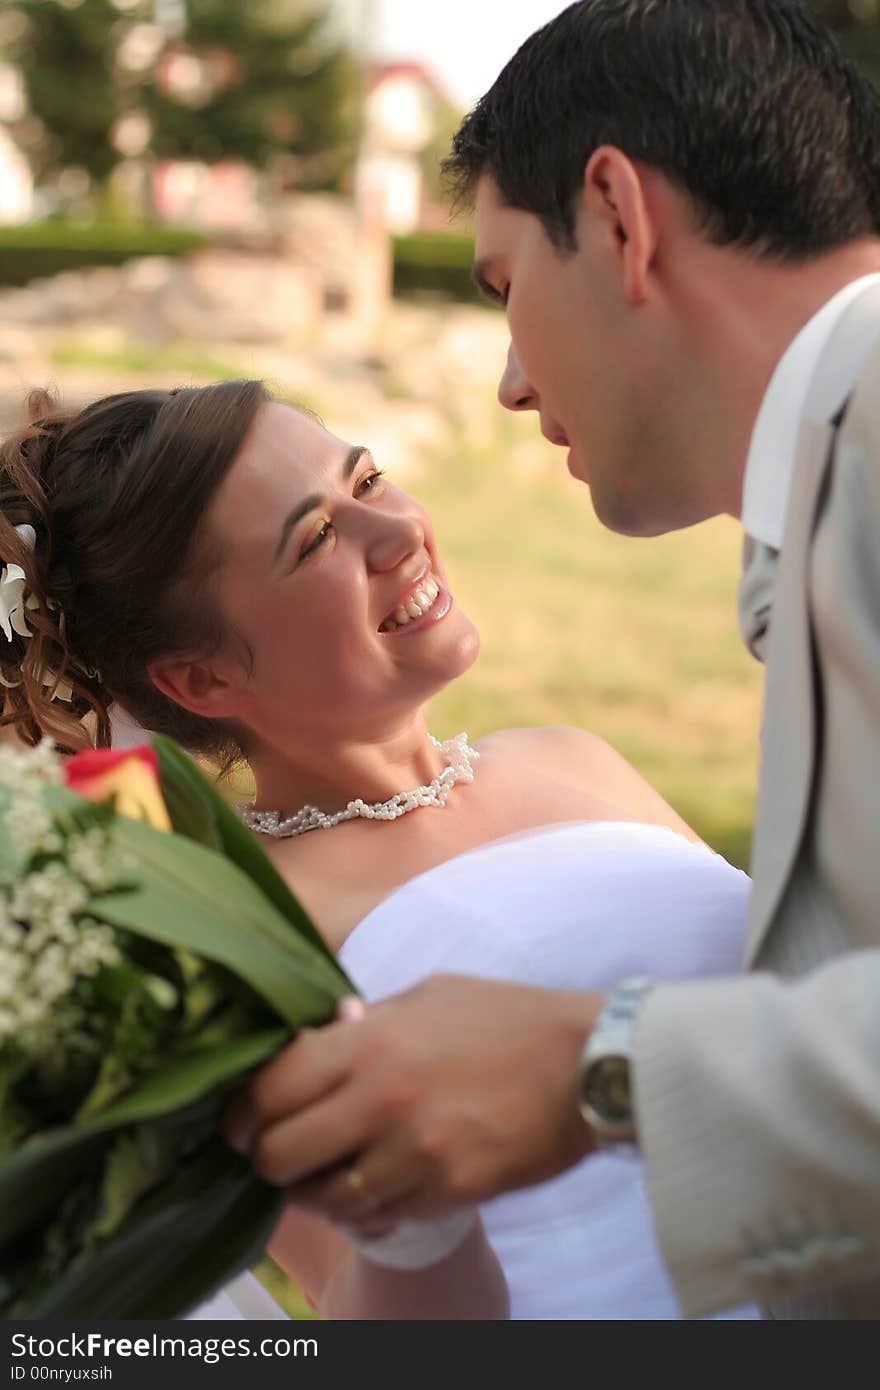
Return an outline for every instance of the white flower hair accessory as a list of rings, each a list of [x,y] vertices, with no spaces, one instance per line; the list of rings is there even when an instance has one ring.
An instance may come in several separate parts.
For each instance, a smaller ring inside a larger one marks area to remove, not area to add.
[[[35,594],[25,594],[26,578],[24,570],[17,564],[6,564],[0,572],[0,627],[7,641],[13,641],[13,632],[25,639],[32,637],[32,631],[27,622],[26,613],[40,606],[40,602]],[[47,668],[42,677],[44,685],[53,687],[51,699],[72,700],[73,690],[69,683],[59,679],[55,672]],[[36,534],[34,527],[28,524],[21,524],[14,528],[24,545],[32,551],[36,548]],[[7,681],[0,673],[0,683],[7,688],[13,688],[21,683]]]
[[[23,638],[31,637],[31,629],[26,622],[25,609],[39,607],[39,600],[33,595],[25,596],[25,573],[19,565],[9,564],[4,566],[0,575],[0,625],[7,640],[11,642],[13,638],[13,631]],[[27,523],[14,528],[26,547],[33,552],[36,542],[35,528]]]

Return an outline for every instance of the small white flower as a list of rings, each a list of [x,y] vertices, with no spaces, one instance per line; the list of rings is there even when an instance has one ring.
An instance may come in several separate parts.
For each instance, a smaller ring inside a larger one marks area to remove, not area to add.
[[[101,827],[93,827],[82,833],[71,837],[67,841],[66,858],[71,868],[88,886],[94,892],[103,892],[112,888],[119,878],[119,859],[113,854],[110,837]]]
[[[111,888],[120,876],[120,855],[114,854],[111,836],[99,825],[65,835],[60,833],[44,800],[45,785],[63,781],[62,767],[50,740],[45,740],[34,750],[0,747],[0,837],[6,835],[18,851],[20,866],[10,865],[7,884],[0,883],[0,1051],[8,1041],[31,1057],[48,1057],[62,1049],[92,1047],[80,983],[95,976],[104,967],[121,959],[113,929],[85,915],[91,894]],[[21,869],[38,855],[46,857],[39,868]]]
[[[8,641],[12,642],[13,632],[24,638],[28,638],[33,634],[26,618],[27,611],[39,608],[41,603],[35,594],[25,592],[26,578],[24,570],[16,564],[7,564],[0,571],[0,628]],[[48,667],[42,675],[42,683],[48,687],[54,687],[50,698],[70,702],[73,697],[72,685]],[[35,528],[27,523],[14,527],[23,542],[32,552],[35,548],[36,536]],[[0,674],[0,684],[10,689],[20,686],[21,681],[9,681]],[[55,604],[49,601],[49,608],[56,608]]]

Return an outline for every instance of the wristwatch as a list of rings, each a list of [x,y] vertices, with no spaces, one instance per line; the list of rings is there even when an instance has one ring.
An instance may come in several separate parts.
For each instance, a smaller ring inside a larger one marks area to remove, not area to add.
[[[579,1064],[578,1089],[581,1113],[593,1132],[599,1147],[638,1142],[631,1082],[631,1063],[635,1025],[641,1005],[656,982],[648,978],[638,977],[621,982],[608,996],[586,1045]]]

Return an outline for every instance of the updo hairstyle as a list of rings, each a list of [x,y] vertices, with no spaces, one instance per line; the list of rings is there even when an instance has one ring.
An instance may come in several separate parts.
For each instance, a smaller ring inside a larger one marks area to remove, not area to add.
[[[110,706],[117,704],[147,729],[171,736],[192,752],[206,755],[228,769],[243,756],[238,742],[225,724],[190,713],[159,692],[146,672],[151,661],[177,653],[215,650],[224,634],[210,597],[210,579],[222,556],[204,533],[203,518],[212,498],[238,454],[259,407],[271,398],[262,382],[242,380],[195,388],[133,391],[108,397],[77,411],[62,411],[48,393],[35,390],[28,398],[28,424],[0,445],[0,565],[18,564],[25,571],[26,620],[31,637],[0,635],[1,725],[12,726],[27,744],[49,735],[63,752],[111,744]],[[37,532],[33,551],[14,528],[27,523]],[[71,700],[53,698],[70,686]]]

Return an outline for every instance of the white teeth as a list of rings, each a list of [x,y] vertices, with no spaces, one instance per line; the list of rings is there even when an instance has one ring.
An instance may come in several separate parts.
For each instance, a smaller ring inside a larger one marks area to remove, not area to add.
[[[398,606],[380,628],[381,632],[390,632],[422,616],[432,608],[440,593],[440,587],[432,577],[428,577],[412,595],[402,605]]]

